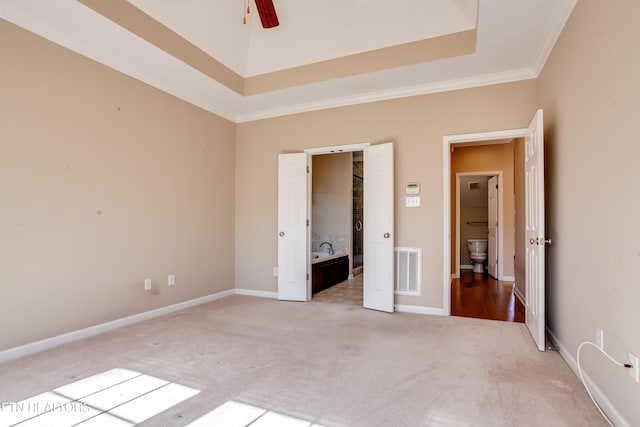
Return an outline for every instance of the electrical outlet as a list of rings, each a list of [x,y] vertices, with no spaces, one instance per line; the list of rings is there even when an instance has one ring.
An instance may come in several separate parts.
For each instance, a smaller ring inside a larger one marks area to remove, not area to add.
[[[273,276],[278,276],[278,267],[273,267],[273,271],[272,272]]]
[[[146,278],[144,282],[144,287],[145,291],[151,289],[151,280],[150,278]]]
[[[599,327],[596,327],[596,343],[595,341],[596,346],[602,350],[604,349],[604,334],[603,330]]]
[[[175,276],[174,274],[170,274],[169,276],[168,274],[168,286],[172,286],[175,285]]]
[[[633,378],[635,382],[640,383],[640,362],[639,357],[629,352],[629,362],[632,366],[629,370],[629,375]]]

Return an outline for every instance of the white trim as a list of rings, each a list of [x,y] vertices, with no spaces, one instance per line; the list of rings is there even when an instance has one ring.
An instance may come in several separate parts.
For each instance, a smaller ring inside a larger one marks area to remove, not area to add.
[[[235,118],[235,123],[240,123],[326,109],[394,99],[451,91],[533,79],[539,77],[532,68],[523,68],[516,70],[500,72],[441,82],[429,83],[401,88],[341,97],[325,100],[285,106],[246,113],[238,113]]]
[[[247,289],[235,289],[235,294],[238,295],[250,296],[266,298],[277,299],[279,293],[275,292],[267,291],[262,291]]]
[[[515,282],[515,277],[513,276],[503,276],[502,280],[501,278],[500,280],[504,281]]]
[[[333,154],[347,152],[363,151],[365,147],[369,147],[372,143],[357,143],[355,144],[350,144],[342,145],[311,148],[304,149],[304,152],[310,154],[314,155],[321,154]]]
[[[591,392],[603,411],[604,411],[613,423],[613,425],[620,427],[629,427],[631,426],[624,418],[607,397],[583,370],[583,376]],[[577,377],[579,378],[577,363],[573,356],[573,354],[569,352],[551,330],[547,327],[546,329],[548,338],[551,344],[559,350],[559,354],[569,366]]]
[[[214,301],[235,294],[234,288],[206,296],[182,302],[126,317],[49,338],[2,351],[0,353],[0,364],[15,359],[85,338],[93,336],[119,328],[137,323],[191,307]]]
[[[514,294],[519,301],[521,302],[524,307],[526,307],[526,300],[524,296],[517,287],[514,286]]]
[[[443,309],[445,315],[450,315],[451,287],[451,279],[455,272],[451,274],[451,175],[451,150],[453,145],[471,142],[476,142],[490,140],[499,140],[507,138],[518,138],[526,136],[529,130],[526,127],[517,129],[458,135],[447,135],[443,136],[443,242]]]
[[[460,265],[460,270],[471,270],[473,269],[473,265]],[[454,273],[454,278],[458,278],[461,276],[458,274]]]
[[[546,36],[540,45],[536,60],[535,61],[533,67],[533,71],[537,78],[541,73],[548,58],[552,51],[574,8],[578,0],[574,0],[570,2],[555,2],[556,6],[560,10],[554,14],[555,18],[548,27],[544,34]]]
[[[435,308],[433,307],[419,306],[403,305],[395,304],[395,312],[410,313],[414,314],[435,315],[440,316],[447,315],[442,308]]]

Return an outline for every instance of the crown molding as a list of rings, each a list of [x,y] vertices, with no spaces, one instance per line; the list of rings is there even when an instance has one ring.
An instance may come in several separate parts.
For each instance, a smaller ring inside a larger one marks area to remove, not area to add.
[[[567,3],[558,2],[558,12],[545,33],[546,37],[541,44],[532,69],[535,71],[536,78],[540,75],[552,51],[574,8],[577,3],[577,0],[573,0]]]
[[[288,106],[240,114],[235,117],[235,123],[241,123],[277,117],[332,108],[348,106],[394,99],[465,89],[537,78],[537,74],[529,68],[476,76],[466,78],[406,87],[389,90],[342,97],[314,102],[295,104]]]

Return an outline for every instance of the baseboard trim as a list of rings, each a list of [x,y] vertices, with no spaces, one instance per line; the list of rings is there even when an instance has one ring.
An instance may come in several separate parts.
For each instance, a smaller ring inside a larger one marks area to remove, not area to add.
[[[445,314],[443,308],[437,308],[421,306],[399,305],[395,305],[395,311],[405,313],[421,314],[430,315],[444,316]]]
[[[277,292],[265,291],[260,291],[248,289],[237,289],[239,288],[235,289],[235,294],[239,295],[252,296],[266,298],[277,299],[278,295]]]
[[[520,291],[517,287],[514,287],[514,294],[518,300],[522,303],[522,305],[526,307],[526,301],[524,297]],[[549,331],[548,329],[547,327],[547,331]]]
[[[596,400],[615,426],[622,427],[630,427],[630,425],[618,411],[608,398],[590,378],[584,371],[583,376],[588,387]],[[559,354],[572,370],[577,377],[579,378],[577,363],[573,356],[548,327],[546,329],[548,338],[551,344],[559,350]]]
[[[232,289],[178,303],[130,316],[71,332],[45,339],[6,350],[0,351],[0,364],[22,357],[55,347],[99,334],[154,318],[177,311],[217,300],[235,294],[234,289]]]
[[[473,270],[473,265],[460,265],[460,269],[463,270]]]
[[[513,276],[503,276],[502,281],[510,281],[515,282],[515,277]]]

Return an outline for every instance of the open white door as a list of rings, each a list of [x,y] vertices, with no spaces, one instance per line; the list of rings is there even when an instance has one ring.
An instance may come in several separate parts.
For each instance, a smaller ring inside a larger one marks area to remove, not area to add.
[[[498,274],[498,209],[498,176],[493,176],[488,181],[488,251],[487,255],[488,265],[488,274],[494,278],[499,279]]]
[[[307,216],[310,193],[308,179],[309,155],[305,153],[298,153],[294,154],[279,154],[278,165],[278,300],[306,301],[310,300],[309,271],[310,229]]]
[[[393,142],[368,147],[363,150],[364,160],[364,267],[363,288],[363,307],[388,312],[394,312],[394,221],[393,162]]]
[[[543,110],[538,110],[529,127],[525,140],[525,208],[526,238],[525,243],[526,295],[525,322],[539,350],[545,351],[545,246],[547,242],[545,238],[544,176]]]

